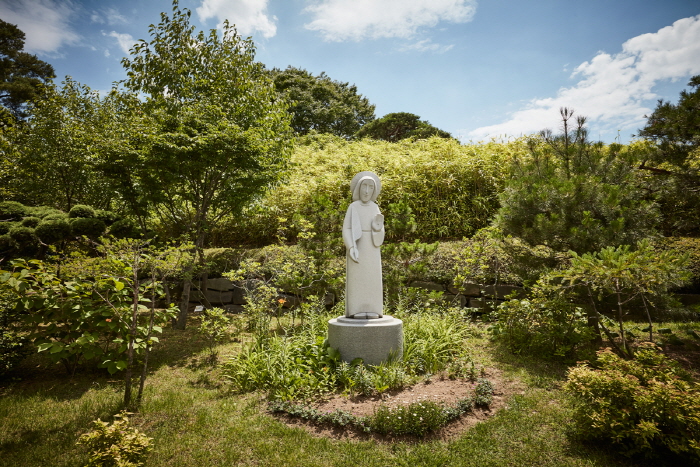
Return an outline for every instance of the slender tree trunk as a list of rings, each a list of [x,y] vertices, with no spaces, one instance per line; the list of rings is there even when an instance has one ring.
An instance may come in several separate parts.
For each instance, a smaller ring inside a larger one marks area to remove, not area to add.
[[[138,263],[138,259],[136,259],[132,268],[133,272],[132,293],[133,297],[132,306],[132,313],[127,358],[127,364],[125,378],[124,407],[129,407],[131,403],[131,389],[133,372],[134,350],[134,346],[136,335],[138,315],[139,297]]]
[[[593,298],[591,288],[587,286],[589,296],[593,310],[596,315],[596,321],[599,327],[599,331],[602,330],[608,338],[610,343],[615,350],[621,354],[625,354],[615,342],[614,338],[611,333],[600,320],[599,318],[601,315],[598,311]],[[602,342],[602,336],[601,339]]]
[[[142,399],[143,392],[147,375],[148,361],[151,349],[151,346],[149,342],[153,327],[154,324],[156,291],[155,280],[155,274],[152,274],[152,280],[151,284],[153,288],[153,299],[151,303],[151,308],[148,331],[146,337],[145,335],[146,346],[144,354],[144,359],[140,379],[138,392],[136,400],[136,407],[140,406]]]
[[[595,334],[595,343],[598,344],[602,343],[602,336],[599,321],[597,308],[590,287],[586,286],[586,287],[591,305],[592,309],[593,310],[587,311],[587,322],[590,327],[594,330]]]
[[[648,306],[647,302],[643,293],[641,295],[645,310],[648,319],[649,327],[649,338],[650,342],[653,342],[653,325]]]
[[[621,295],[619,288],[616,285],[616,293],[618,309],[618,322],[621,341],[622,347],[627,355],[627,356],[631,356],[627,345],[625,336],[624,332],[623,319],[623,315]]]

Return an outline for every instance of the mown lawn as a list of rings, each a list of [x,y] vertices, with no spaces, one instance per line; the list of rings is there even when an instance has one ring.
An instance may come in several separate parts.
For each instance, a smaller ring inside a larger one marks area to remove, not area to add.
[[[487,365],[498,367],[511,377],[520,379],[526,389],[510,398],[505,408],[452,441],[407,441],[393,443],[371,438],[366,441],[341,441],[316,437],[299,428],[291,428],[269,414],[262,394],[232,394],[222,380],[217,368],[207,362],[205,346],[191,325],[187,331],[166,331],[160,347],[154,350],[151,369],[141,409],[133,418],[134,425],[154,439],[154,450],[148,455],[147,466],[432,466],[678,466],[677,460],[666,456],[654,460],[626,459],[605,446],[582,444],[569,435],[571,409],[566,396],[558,389],[565,376],[566,366],[523,356],[513,357],[493,346],[478,332],[467,342],[478,360]],[[119,411],[122,394],[122,381],[97,372],[86,372],[70,377],[59,367],[46,368],[40,356],[35,355],[25,361],[19,371],[0,383],[0,467],[77,466],[87,463],[87,451],[75,443],[79,435],[89,430],[93,419],[111,420],[111,416]],[[219,347],[220,361],[240,347],[240,343],[230,342]]]

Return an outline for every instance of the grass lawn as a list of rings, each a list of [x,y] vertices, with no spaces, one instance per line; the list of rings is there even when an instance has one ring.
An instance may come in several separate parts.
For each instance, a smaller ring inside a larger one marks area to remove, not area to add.
[[[268,413],[263,394],[232,394],[223,383],[218,368],[208,363],[205,344],[190,325],[187,331],[166,330],[159,346],[154,349],[142,407],[132,419],[134,426],[154,439],[154,450],[148,455],[147,466],[428,466],[678,466],[677,460],[667,457],[650,461],[622,457],[607,447],[580,443],[568,435],[571,414],[569,401],[559,388],[565,377],[566,366],[507,354],[490,344],[482,332],[474,332],[466,343],[472,350],[476,360],[522,382],[524,390],[510,397],[504,409],[450,441],[412,441],[390,442],[377,438],[360,441],[346,441],[317,437],[302,428],[292,428]],[[14,467],[53,466],[79,466],[87,463],[87,451],[75,443],[79,435],[91,429],[91,421],[98,418],[111,421],[120,408],[123,384],[120,378],[111,378],[100,372],[84,372],[72,377],[66,375],[61,367],[48,367],[38,354],[24,361],[20,369],[0,384],[0,466]],[[230,342],[219,346],[220,361],[240,347],[240,343]]]

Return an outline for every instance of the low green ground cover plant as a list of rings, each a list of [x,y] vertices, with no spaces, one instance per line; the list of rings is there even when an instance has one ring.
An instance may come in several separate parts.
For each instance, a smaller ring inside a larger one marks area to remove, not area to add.
[[[576,434],[586,439],[607,441],[617,446],[627,455],[640,454],[650,456],[660,447],[687,456],[695,462],[700,462],[700,384],[692,381],[676,362],[662,354],[654,344],[646,343],[639,346],[632,360],[624,359],[607,349],[598,352],[596,364],[581,363],[569,370],[564,390],[574,396],[577,401],[574,417]]]
[[[476,385],[474,396],[458,400],[454,405],[448,405],[432,401],[421,401],[395,407],[391,407],[385,404],[380,405],[372,415],[364,417],[356,415],[350,412],[338,409],[334,411],[322,411],[308,404],[291,401],[271,401],[268,406],[271,411],[283,413],[306,420],[321,424],[328,424],[339,427],[347,427],[356,429],[366,433],[374,432],[379,434],[424,436],[441,428],[451,421],[456,419],[463,415],[472,411],[475,406],[488,407],[492,401],[493,387],[489,380],[479,379]]]

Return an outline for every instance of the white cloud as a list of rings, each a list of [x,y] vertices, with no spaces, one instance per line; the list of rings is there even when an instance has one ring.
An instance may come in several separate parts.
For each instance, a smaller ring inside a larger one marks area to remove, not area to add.
[[[102,10],[98,12],[93,12],[91,15],[91,21],[95,23],[104,24],[106,23],[110,25],[125,24],[129,21],[124,16],[119,13],[119,11],[113,8],[102,9]]]
[[[313,20],[304,26],[308,29],[320,32],[326,41],[337,41],[371,39],[394,37],[409,38],[415,35],[420,28],[436,26],[440,21],[462,23],[470,21],[476,12],[477,0],[317,0],[304,10],[313,15]]]
[[[0,17],[5,21],[18,26],[26,34],[25,45],[25,51],[37,54],[54,54],[64,45],[76,44],[81,37],[71,28],[69,21],[76,14],[77,8],[71,0],[65,0],[60,2],[52,0],[9,0],[0,3]]]
[[[127,33],[117,33],[116,31],[112,31],[105,35],[116,38],[119,46],[126,55],[130,54],[129,53],[129,49],[134,46],[137,41],[131,35]]]
[[[449,45],[445,46],[440,44],[434,43],[429,39],[424,39],[412,44],[401,47],[399,50],[403,52],[413,52],[411,51],[425,52],[444,53],[452,49],[455,45]]]
[[[632,130],[639,128],[645,124],[644,115],[652,112],[657,96],[652,89],[660,81],[686,79],[695,74],[700,74],[700,15],[676,21],[673,25],[661,29],[657,32],[640,35],[625,42],[620,53],[613,55],[601,52],[590,61],[585,62],[575,68],[572,77],[580,80],[574,86],[560,89],[555,97],[531,100],[524,108],[513,113],[506,122],[479,128],[468,133],[471,139],[481,139],[506,135],[515,136],[533,133],[545,128],[554,128],[558,125],[559,107],[575,108],[577,114],[587,116],[594,127],[601,131]]]
[[[268,0],[203,0],[202,5],[196,9],[196,11],[201,21],[205,21],[210,18],[215,18],[222,23],[224,20],[228,19],[230,23],[236,25],[238,32],[246,36],[258,32],[265,38],[269,38],[276,35],[276,24],[277,18],[274,16],[269,16],[267,12],[267,6]]]

